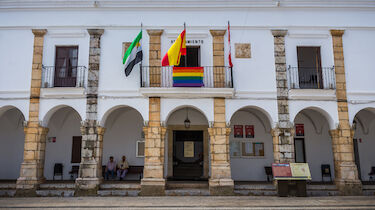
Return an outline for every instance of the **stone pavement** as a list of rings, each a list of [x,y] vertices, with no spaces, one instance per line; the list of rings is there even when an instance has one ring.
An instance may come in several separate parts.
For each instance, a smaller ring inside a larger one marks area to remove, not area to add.
[[[303,198],[299,197],[293,198],[268,197],[258,196],[254,197],[250,196],[178,196],[167,196],[163,197],[73,197],[67,198],[45,197],[19,198],[0,198],[0,209],[41,209],[45,208],[52,209],[139,209],[375,209],[375,196],[361,196],[353,197],[345,196],[337,197],[333,196],[327,197],[307,197]]]

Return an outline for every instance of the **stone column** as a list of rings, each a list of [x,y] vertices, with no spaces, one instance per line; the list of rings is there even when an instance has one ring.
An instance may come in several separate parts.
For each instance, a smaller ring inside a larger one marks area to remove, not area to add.
[[[44,43],[44,36],[48,30],[44,29],[33,29],[34,39],[33,55],[31,84],[30,93],[29,116],[29,120],[24,130],[25,134],[24,155],[24,160],[21,165],[20,176],[17,180],[16,191],[16,195],[26,196],[29,195],[35,195],[35,191],[39,186],[39,184],[45,180],[43,174],[44,169],[45,151],[46,135],[48,132],[48,128],[42,127],[39,123],[39,106],[42,70],[43,47]]]
[[[149,36],[149,73],[150,87],[160,87],[161,85],[161,36],[163,32],[163,30],[147,30],[147,32]]]
[[[279,163],[286,163],[295,162],[294,149],[294,141],[293,137],[294,131],[294,127],[292,122],[290,122],[289,108],[288,97],[287,74],[286,66],[285,47],[285,37],[287,33],[287,30],[271,30],[272,34],[274,37],[274,50],[275,64],[276,80],[277,94],[278,116],[278,124],[276,128],[272,132],[273,137],[274,157],[274,162]]]
[[[208,128],[208,132],[210,137],[210,145],[211,175],[209,181],[209,189],[211,195],[232,195],[234,188],[234,183],[231,177],[230,157],[229,148],[229,137],[231,129],[226,127],[225,114],[225,98],[214,98],[214,124],[212,128]]]
[[[164,163],[164,140],[166,131],[166,127],[161,127],[160,118],[160,98],[149,98],[149,122],[148,126],[144,127],[145,139],[145,148],[144,169],[143,178],[141,181],[141,195],[153,195],[151,196],[160,195],[165,195]]]
[[[226,32],[226,30],[210,30],[213,40],[213,63],[214,69],[213,67],[214,87],[217,88],[224,88],[225,86],[225,78],[224,57],[224,36]]]
[[[82,157],[78,177],[76,180],[76,195],[96,195],[98,187],[102,180],[101,168],[102,162],[103,137],[105,129],[99,126],[98,127],[97,114],[98,90],[100,63],[100,39],[105,30],[102,29],[87,29],[90,36],[89,64],[88,73],[88,79],[86,91],[86,120],[82,124],[81,128],[82,138],[82,148],[81,155]]]
[[[342,35],[344,34],[344,30],[331,30],[334,57],[336,84],[336,93],[338,110],[339,124],[338,128],[330,131],[332,139],[335,167],[334,165],[335,173],[335,182],[339,190],[341,195],[362,195],[362,186],[360,181],[358,178],[358,173],[354,158],[353,139],[353,132],[350,127],[347,101],[345,72]]]

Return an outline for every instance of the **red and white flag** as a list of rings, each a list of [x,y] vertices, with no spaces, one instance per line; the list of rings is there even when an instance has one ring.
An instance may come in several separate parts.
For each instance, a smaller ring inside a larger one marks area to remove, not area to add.
[[[231,56],[231,51],[230,36],[230,29],[229,20],[228,22],[228,44],[229,48],[228,59],[229,65],[232,69],[233,66]]]

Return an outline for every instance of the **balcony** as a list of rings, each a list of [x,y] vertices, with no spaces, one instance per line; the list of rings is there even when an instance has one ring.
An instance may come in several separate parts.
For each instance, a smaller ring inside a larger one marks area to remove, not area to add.
[[[288,88],[291,89],[335,89],[335,71],[334,67],[313,68],[303,67],[293,67],[289,66],[287,70]]]
[[[42,88],[66,87],[70,87],[83,88],[85,84],[85,81],[87,69],[85,66],[73,66],[67,68],[65,67],[59,67],[58,71],[57,72],[57,67],[53,66],[43,66],[42,69]]]
[[[197,86],[189,84],[177,84],[177,78],[173,76],[174,67],[168,67],[155,66],[142,66],[141,69],[140,79],[141,93],[146,96],[153,97],[185,97],[189,98],[210,97],[231,97],[234,95],[233,84],[232,68],[225,66],[206,66],[199,68],[203,73],[203,77]]]

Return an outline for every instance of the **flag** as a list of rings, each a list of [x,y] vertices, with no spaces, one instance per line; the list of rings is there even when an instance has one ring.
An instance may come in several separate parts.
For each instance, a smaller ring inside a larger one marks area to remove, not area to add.
[[[231,56],[231,51],[230,36],[230,29],[229,20],[228,22],[228,40],[229,52],[228,57],[229,65],[232,69],[233,66]]]
[[[204,86],[203,79],[204,74],[204,70],[203,67],[173,67],[173,87],[200,87]]]
[[[186,55],[186,43],[185,30],[183,30],[181,34],[178,37],[165,55],[162,60],[162,66],[170,66],[179,65],[181,55]]]
[[[125,75],[128,76],[131,72],[134,66],[138,63],[142,61],[143,57],[142,49],[141,45],[142,35],[142,31],[140,31],[140,32],[131,44],[127,50],[124,55],[123,62],[124,65],[125,63]]]

